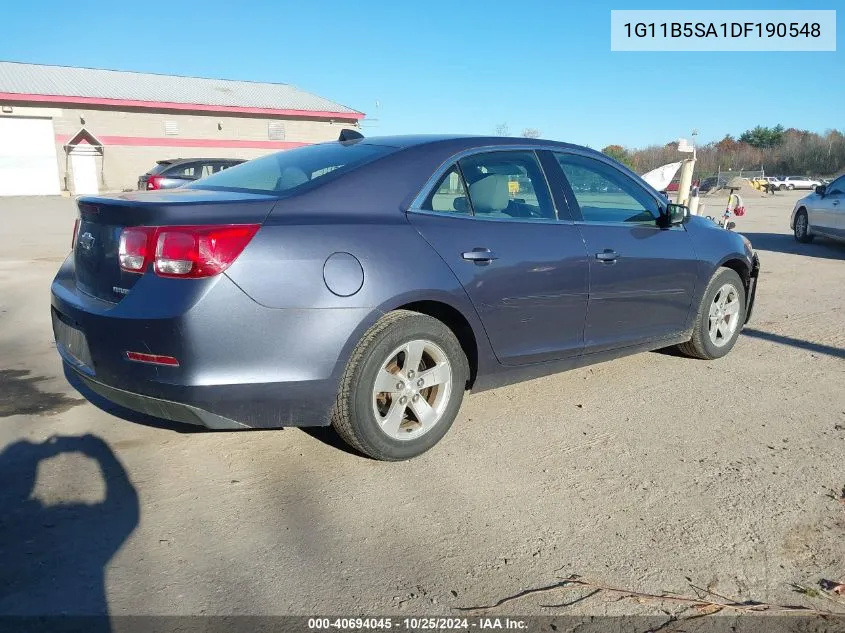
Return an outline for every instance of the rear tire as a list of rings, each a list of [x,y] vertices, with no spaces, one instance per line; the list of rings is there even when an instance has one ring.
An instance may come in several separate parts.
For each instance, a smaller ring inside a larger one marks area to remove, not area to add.
[[[405,460],[418,456],[433,447],[449,430],[461,406],[469,374],[467,358],[454,333],[441,321],[426,315],[398,309],[385,315],[365,333],[353,351],[341,381],[331,424],[343,440],[359,451],[375,459],[387,461]]]
[[[711,279],[705,291],[697,314],[691,339],[687,342],[678,345],[678,349],[687,356],[700,359],[710,360],[722,357],[729,353],[735,344],[744,323],[746,314],[746,295],[744,285],[740,277],[734,270],[727,268],[720,268]]]
[[[791,191],[795,189],[794,185],[788,185],[787,189]]]
[[[796,215],[794,226],[794,235],[796,240],[801,243],[808,243],[813,240],[814,236],[809,233],[809,224],[808,215],[805,209],[799,209]]]

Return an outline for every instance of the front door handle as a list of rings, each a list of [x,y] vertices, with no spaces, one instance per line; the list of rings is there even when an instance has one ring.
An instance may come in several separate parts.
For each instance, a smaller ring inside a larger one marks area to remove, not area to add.
[[[477,264],[487,264],[498,258],[490,249],[482,247],[476,247],[471,251],[463,252],[462,257],[464,260],[471,261]]]
[[[595,254],[596,259],[606,263],[612,263],[616,261],[619,257],[618,253],[611,249],[606,249],[603,251]]]

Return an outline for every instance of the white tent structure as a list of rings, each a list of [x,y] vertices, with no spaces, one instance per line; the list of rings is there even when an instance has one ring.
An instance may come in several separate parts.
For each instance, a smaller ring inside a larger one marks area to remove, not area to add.
[[[641,176],[646,182],[659,191],[665,190],[673,179],[683,163],[683,161],[679,161],[664,165],[646,173]]]

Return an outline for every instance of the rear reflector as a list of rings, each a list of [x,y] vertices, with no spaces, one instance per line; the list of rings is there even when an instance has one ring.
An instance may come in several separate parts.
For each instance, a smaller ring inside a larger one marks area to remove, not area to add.
[[[156,274],[163,277],[190,278],[201,278],[217,275],[230,266],[241,253],[261,226],[257,225],[221,225],[142,227],[131,227],[123,229],[120,239],[119,256],[121,268],[126,271],[144,273],[151,262]]]
[[[132,361],[150,364],[167,366],[178,367],[180,362],[174,357],[127,351],[126,354],[127,359]]]

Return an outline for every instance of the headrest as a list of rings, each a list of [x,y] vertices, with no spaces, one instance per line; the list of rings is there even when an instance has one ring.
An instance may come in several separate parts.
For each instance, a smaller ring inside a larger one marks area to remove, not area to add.
[[[474,209],[479,213],[490,213],[504,210],[509,205],[508,178],[506,175],[498,174],[488,174],[479,180],[471,184],[469,188],[469,193]]]

